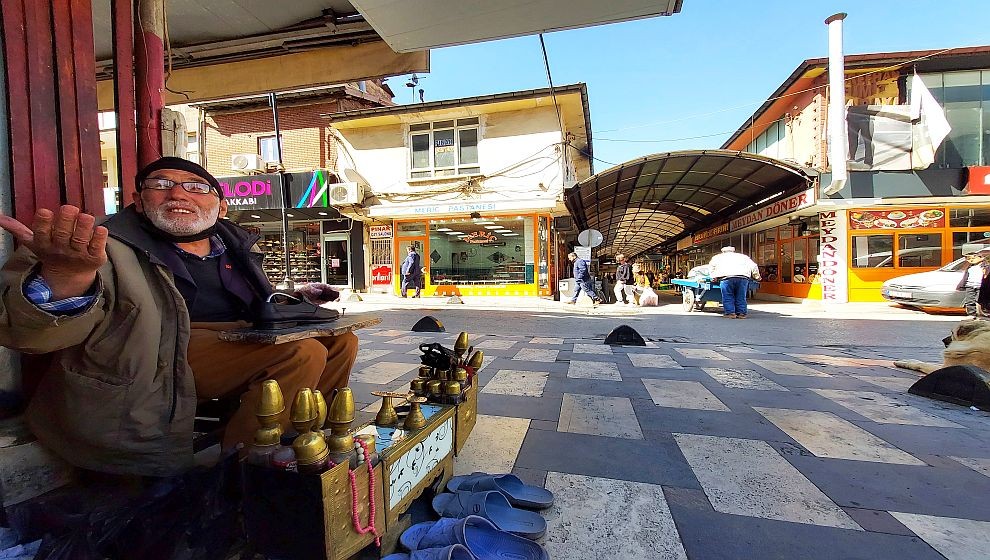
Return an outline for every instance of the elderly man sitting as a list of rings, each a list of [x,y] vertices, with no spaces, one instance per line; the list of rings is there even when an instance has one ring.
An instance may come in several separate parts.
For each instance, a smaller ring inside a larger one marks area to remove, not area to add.
[[[240,395],[240,406],[227,426],[222,443],[227,448],[249,441],[257,425],[253,415],[263,380],[276,379],[287,396],[307,386],[326,392],[345,386],[358,349],[354,334],[271,345],[220,342],[219,332],[251,321],[253,308],[274,292],[261,267],[262,255],[254,250],[258,236],[224,219],[228,207],[218,181],[198,164],[168,156],[146,166],[136,177],[135,202],[97,227],[95,218],[72,206],[38,210],[30,227],[6,216],[0,216],[0,226],[12,233],[22,245],[3,269],[0,279],[0,345],[49,358],[27,412],[29,427],[44,444],[76,466],[104,472],[160,476],[174,474],[191,465],[193,421],[198,400]]]

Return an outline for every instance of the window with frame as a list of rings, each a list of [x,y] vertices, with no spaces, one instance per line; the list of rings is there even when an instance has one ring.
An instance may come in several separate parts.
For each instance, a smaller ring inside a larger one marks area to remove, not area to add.
[[[480,135],[478,117],[414,124],[410,126],[410,179],[476,174],[481,173],[478,158],[478,146]]]
[[[278,152],[278,148],[275,141],[275,135],[262,137],[258,137],[258,152],[264,162],[273,162],[277,163],[279,161]],[[284,156],[284,137],[280,136],[283,154]]]

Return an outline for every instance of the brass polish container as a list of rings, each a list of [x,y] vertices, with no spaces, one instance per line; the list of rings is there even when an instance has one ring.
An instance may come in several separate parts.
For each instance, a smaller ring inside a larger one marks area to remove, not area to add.
[[[258,429],[255,433],[253,442],[255,446],[273,446],[279,444],[282,433],[282,428],[276,425],[272,427],[263,427]]]
[[[290,418],[293,425],[296,431],[301,434],[311,431],[313,425],[317,419],[317,411],[311,389],[307,388],[303,388],[297,394],[292,406]]]
[[[469,346],[469,335],[465,332],[461,332],[458,336],[455,342],[454,346],[454,350],[459,360],[461,359],[468,350]]]
[[[320,433],[310,431],[302,434],[293,441],[292,447],[297,461],[300,466],[316,464],[326,460],[329,454],[329,449],[326,441]]]
[[[476,372],[483,365],[484,355],[483,350],[478,350],[469,358],[468,365],[472,367]]]
[[[459,367],[455,369],[453,379],[457,381],[462,383],[467,380],[467,371],[464,367]]]
[[[338,454],[353,453],[353,437],[349,432],[350,425],[353,421],[355,416],[355,407],[352,391],[346,387],[336,391],[328,415],[328,421],[331,433],[326,438],[331,454]]]
[[[313,394],[315,401],[317,412],[317,419],[313,427],[313,431],[321,430],[327,418],[328,412],[328,407],[325,399],[321,391],[313,388]]]
[[[355,436],[355,440],[363,441],[366,445],[369,454],[376,452],[376,436],[373,434],[360,434]]]
[[[410,405],[410,410],[406,417],[403,425],[404,429],[411,430],[417,430],[425,426],[427,421],[422,412],[420,404],[427,401],[425,397],[412,397],[409,399]]]
[[[410,388],[415,396],[423,396],[425,392],[426,388],[426,380],[418,378],[412,380],[410,384]]]
[[[433,376],[432,371],[430,367],[425,365],[419,367],[418,377],[427,380]]]
[[[427,382],[427,391],[428,395],[439,396],[443,394],[444,388],[444,384],[447,379],[447,370],[437,370],[438,377]]]
[[[397,394],[385,391],[374,391],[371,394],[382,398],[382,404],[376,416],[374,423],[378,426],[392,427],[398,424],[398,415],[392,404],[392,398]]]
[[[265,427],[268,427],[279,424],[279,418],[285,409],[285,405],[283,395],[277,381],[273,380],[267,380],[263,382],[261,389],[261,396],[255,412],[260,424]]]
[[[460,395],[461,391],[461,383],[455,380],[447,380],[444,385],[444,391],[445,395],[450,396],[456,396]]]

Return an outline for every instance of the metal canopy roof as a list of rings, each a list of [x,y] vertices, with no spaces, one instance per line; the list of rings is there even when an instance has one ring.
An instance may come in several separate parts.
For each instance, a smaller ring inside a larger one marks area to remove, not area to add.
[[[694,232],[714,224],[765,199],[800,188],[806,188],[812,178],[799,167],[779,160],[745,152],[718,150],[690,150],[657,154],[624,163],[593,176],[566,191],[565,202],[581,229],[594,228],[604,233],[604,243],[597,251],[609,255],[620,252],[630,256],[635,256],[656,248],[684,234]]]

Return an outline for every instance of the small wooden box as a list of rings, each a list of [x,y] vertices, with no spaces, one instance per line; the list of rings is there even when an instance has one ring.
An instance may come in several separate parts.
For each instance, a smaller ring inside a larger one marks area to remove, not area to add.
[[[349,558],[374,541],[374,535],[370,532],[363,535],[354,530],[352,521],[351,490],[347,464],[341,464],[319,475],[309,475],[285,472],[243,463],[244,483],[244,520],[249,540],[257,552],[270,557],[291,560],[343,560]],[[369,502],[368,471],[362,464],[355,472],[358,501],[358,515],[360,523],[365,527],[369,522]],[[383,468],[380,463],[374,468],[375,480],[376,527],[380,535],[386,531],[386,515],[384,500]]]
[[[476,423],[478,406],[478,395],[477,378],[474,383],[465,391],[463,402],[457,404],[457,408],[455,428],[455,454],[459,455],[463,447],[466,443]]]

